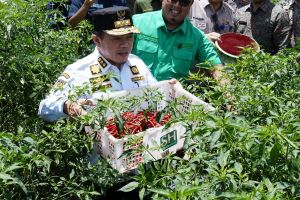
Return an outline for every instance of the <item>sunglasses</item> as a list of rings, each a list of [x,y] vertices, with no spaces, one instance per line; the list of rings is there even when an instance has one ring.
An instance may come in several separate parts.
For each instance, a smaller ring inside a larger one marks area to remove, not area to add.
[[[169,2],[175,4],[179,1],[179,5],[185,7],[185,6],[189,6],[191,4],[192,0],[166,0]]]

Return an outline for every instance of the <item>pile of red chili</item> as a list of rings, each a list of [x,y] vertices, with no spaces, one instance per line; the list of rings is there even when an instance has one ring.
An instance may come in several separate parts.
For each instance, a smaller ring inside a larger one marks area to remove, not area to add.
[[[126,135],[130,135],[138,133],[144,131],[149,128],[158,127],[159,127],[165,124],[172,119],[171,113],[167,113],[162,116],[161,117],[162,113],[158,112],[154,112],[150,111],[146,112],[141,111],[136,114],[134,114],[134,112],[129,111],[124,113],[121,117],[123,119],[119,120],[118,121],[116,117],[111,118],[110,117],[106,123],[105,127],[107,128],[108,132],[116,138],[121,138],[125,136]]]

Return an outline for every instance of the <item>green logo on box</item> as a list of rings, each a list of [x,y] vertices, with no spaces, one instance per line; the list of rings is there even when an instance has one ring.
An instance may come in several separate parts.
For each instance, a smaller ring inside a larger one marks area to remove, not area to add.
[[[176,143],[177,145],[177,131],[175,130],[172,131],[166,134],[160,138],[160,142],[162,147],[162,150],[165,150],[175,145]]]

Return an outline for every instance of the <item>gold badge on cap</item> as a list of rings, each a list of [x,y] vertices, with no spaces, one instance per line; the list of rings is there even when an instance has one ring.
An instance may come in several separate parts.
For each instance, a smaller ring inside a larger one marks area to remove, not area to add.
[[[118,11],[117,12],[118,20],[124,20],[125,18],[126,11],[124,10],[120,10]]]
[[[127,19],[125,20],[126,11],[125,10],[121,10],[117,12],[117,14],[118,20],[114,22],[115,29],[116,28],[118,28],[126,26],[131,26],[131,23],[129,19]]]
[[[97,64],[92,65],[90,66],[90,70],[93,76],[94,75],[99,74],[101,71],[100,66]]]
[[[135,75],[139,74],[139,70],[138,70],[137,66],[133,65],[135,66],[130,66],[131,71],[133,75]]]
[[[140,81],[145,79],[144,76],[138,76],[136,77],[132,77],[131,79],[133,82]]]
[[[106,68],[107,64],[103,58],[101,56],[100,58],[99,56],[98,61],[100,65],[103,69]]]
[[[118,28],[126,26],[131,26],[131,24],[130,20],[122,20],[114,22],[115,28]]]

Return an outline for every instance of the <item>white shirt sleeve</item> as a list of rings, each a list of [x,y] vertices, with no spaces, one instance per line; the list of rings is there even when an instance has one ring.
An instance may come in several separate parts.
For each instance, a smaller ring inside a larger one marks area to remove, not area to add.
[[[63,111],[64,102],[67,100],[67,95],[70,89],[71,82],[75,79],[71,77],[70,73],[65,71],[58,79],[48,95],[40,102],[38,114],[43,120],[51,122],[56,121],[67,116]]]

